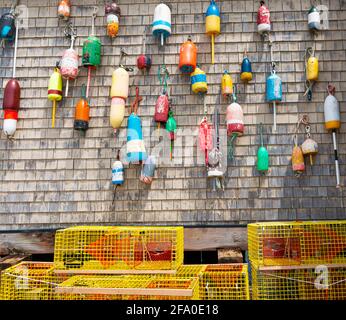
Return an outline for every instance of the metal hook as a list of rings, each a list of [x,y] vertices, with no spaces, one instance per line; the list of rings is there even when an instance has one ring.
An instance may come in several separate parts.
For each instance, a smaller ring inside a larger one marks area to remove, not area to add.
[[[96,18],[99,8],[96,6],[94,6],[93,9],[92,17],[95,18]]]

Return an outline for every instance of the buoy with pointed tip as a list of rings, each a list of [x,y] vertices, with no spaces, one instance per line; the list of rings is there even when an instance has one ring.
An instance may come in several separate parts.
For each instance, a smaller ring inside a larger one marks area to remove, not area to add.
[[[261,34],[267,33],[271,31],[270,13],[269,9],[265,6],[265,2],[264,1],[260,1],[260,6],[258,10],[257,17],[257,22],[258,32]]]
[[[63,100],[62,99],[62,77],[60,71],[58,67],[55,67],[54,71],[50,78],[48,88],[48,99],[52,101],[53,102],[52,117],[52,128],[56,127],[55,126],[56,102]]]
[[[171,11],[169,7],[165,4],[161,3],[155,7],[153,23],[152,24],[152,32],[155,37],[160,38],[160,42],[162,47],[164,45],[164,41],[171,33]]]
[[[247,56],[246,51],[241,65],[241,70],[240,79],[245,82],[251,81],[252,79],[252,70],[251,63],[248,57]]]
[[[206,12],[206,34],[210,36],[211,36],[211,53],[212,63],[213,65],[215,61],[214,56],[215,51],[214,47],[215,37],[220,34],[221,22],[220,16],[220,12],[218,7],[214,0],[211,0]]]
[[[71,4],[70,0],[61,0],[58,5],[58,16],[60,19],[67,20],[70,18],[71,12]]]
[[[189,36],[186,42],[183,43],[180,48],[179,63],[179,68],[182,73],[186,73],[190,74],[191,73],[195,70],[197,61],[197,48],[195,44],[193,42],[191,36]]]

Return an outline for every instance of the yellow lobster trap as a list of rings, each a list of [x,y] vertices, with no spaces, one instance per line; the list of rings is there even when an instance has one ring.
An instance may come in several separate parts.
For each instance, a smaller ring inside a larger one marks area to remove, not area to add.
[[[55,297],[54,289],[57,283],[64,281],[66,277],[57,276],[53,271],[53,263],[45,262],[22,262],[18,264],[2,271],[1,276],[0,296],[0,300],[54,300],[56,296]]]
[[[165,277],[153,275],[78,275],[70,278],[66,281],[60,284],[55,290],[60,300],[199,300],[199,283],[197,278],[179,278],[167,275]]]
[[[184,247],[184,238],[183,227],[111,227],[89,226],[83,226],[81,227],[73,227],[57,231],[55,239],[54,262],[55,269],[60,272],[77,273],[106,273],[110,274],[123,273],[150,273],[161,272],[174,273],[177,268],[183,263]]]
[[[261,267],[257,268],[252,265],[252,292],[254,300],[346,300],[346,265],[341,266],[335,265],[312,265],[310,266],[299,266]]]
[[[200,297],[201,300],[250,300],[248,276],[248,264],[207,264],[205,265],[183,265],[178,268],[176,275],[178,277],[194,277],[199,279]]]
[[[272,266],[324,264],[346,263],[346,220],[344,221],[320,221],[298,222],[272,222],[248,224],[248,238],[249,258],[252,264],[256,266]]]

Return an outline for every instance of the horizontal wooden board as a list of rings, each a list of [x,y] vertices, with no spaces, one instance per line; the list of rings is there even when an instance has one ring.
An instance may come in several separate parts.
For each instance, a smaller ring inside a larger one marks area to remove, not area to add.
[[[235,248],[243,250],[247,250],[247,229],[244,227],[214,227],[200,228],[184,228],[184,249],[187,251],[202,251],[215,250],[221,248]],[[42,232],[36,232],[8,233],[0,233],[0,255],[7,255],[13,253],[40,254],[52,254],[54,251],[54,231]]]

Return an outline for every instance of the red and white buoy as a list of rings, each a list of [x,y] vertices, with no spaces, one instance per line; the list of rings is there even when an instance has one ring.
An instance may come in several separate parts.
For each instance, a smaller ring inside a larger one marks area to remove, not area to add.
[[[76,79],[76,78],[78,74],[78,63],[79,59],[78,54],[73,48],[74,43],[76,38],[76,32],[71,22],[66,28],[65,31],[65,35],[71,39],[71,44],[69,49],[65,50],[62,57],[61,62],[60,70],[62,77],[67,80],[66,81],[65,96],[68,96],[69,84],[69,80],[71,80]]]
[[[3,99],[4,119],[3,130],[6,136],[10,139],[14,135],[17,127],[18,113],[20,106],[20,86],[18,81],[16,78],[16,61],[17,55],[18,33],[19,26],[16,18],[15,22],[16,26],[15,35],[15,42],[13,64],[13,69],[12,78],[7,83],[5,87]]]

